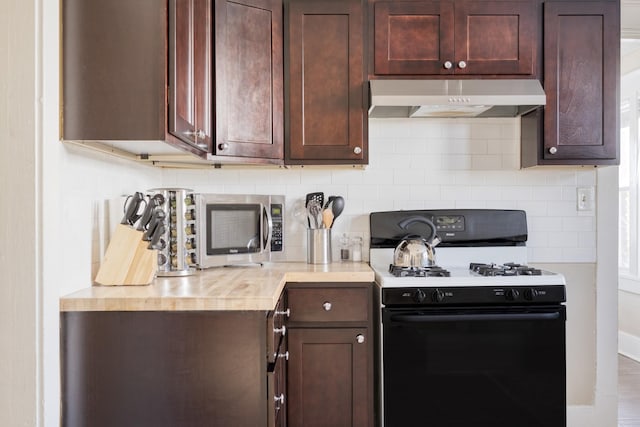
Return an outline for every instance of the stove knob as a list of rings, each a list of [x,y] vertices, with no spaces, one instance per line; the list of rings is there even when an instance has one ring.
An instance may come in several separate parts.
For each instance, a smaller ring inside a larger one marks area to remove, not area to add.
[[[425,293],[421,289],[417,289],[414,294],[413,297],[416,302],[421,303],[423,302],[426,297]]]
[[[513,301],[518,299],[520,295],[520,292],[516,289],[509,289],[508,291],[507,289],[506,296],[507,300]]]
[[[445,297],[444,293],[440,290],[436,289],[431,295],[433,303],[434,302],[438,302],[438,303],[443,301]]]
[[[529,301],[531,301],[537,298],[538,294],[538,290],[532,288],[530,289],[525,290],[524,294],[524,298]]]

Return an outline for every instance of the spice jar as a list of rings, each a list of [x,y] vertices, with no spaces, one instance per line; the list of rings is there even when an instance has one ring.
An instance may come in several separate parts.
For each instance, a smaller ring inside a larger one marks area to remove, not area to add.
[[[349,237],[345,234],[343,234],[340,239],[340,260],[343,261],[349,261],[351,257],[350,256],[350,241]]]

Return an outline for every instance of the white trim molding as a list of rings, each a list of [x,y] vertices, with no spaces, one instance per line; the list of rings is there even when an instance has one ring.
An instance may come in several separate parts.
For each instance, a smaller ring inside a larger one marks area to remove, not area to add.
[[[635,336],[631,334],[622,331],[618,331],[618,349],[619,353],[640,362],[640,337]]]
[[[640,38],[640,0],[621,0],[621,38]]]

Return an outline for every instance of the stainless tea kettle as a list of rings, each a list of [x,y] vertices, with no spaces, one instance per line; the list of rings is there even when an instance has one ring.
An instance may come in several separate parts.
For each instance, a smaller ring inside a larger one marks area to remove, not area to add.
[[[435,247],[442,241],[439,237],[435,235],[436,228],[432,221],[423,217],[411,217],[398,224],[403,230],[409,231],[409,225],[416,223],[421,223],[427,226],[427,231],[424,235],[412,233],[405,236],[395,249],[394,254],[394,266],[405,268],[423,268],[436,266]]]
[[[437,265],[435,253],[435,246],[441,242],[440,238],[434,236],[430,242],[421,236],[415,235],[407,236],[399,243],[394,252],[394,266],[408,268],[419,268],[432,267]]]

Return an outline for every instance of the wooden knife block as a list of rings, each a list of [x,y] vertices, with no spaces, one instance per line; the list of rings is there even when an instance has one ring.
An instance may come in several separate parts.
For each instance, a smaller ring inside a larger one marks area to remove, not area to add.
[[[149,243],[142,240],[143,232],[139,231],[128,225],[118,224],[111,238],[104,257],[95,279],[96,283],[109,286],[126,285],[149,285],[155,277],[158,267],[157,261],[158,251],[147,249]]]

